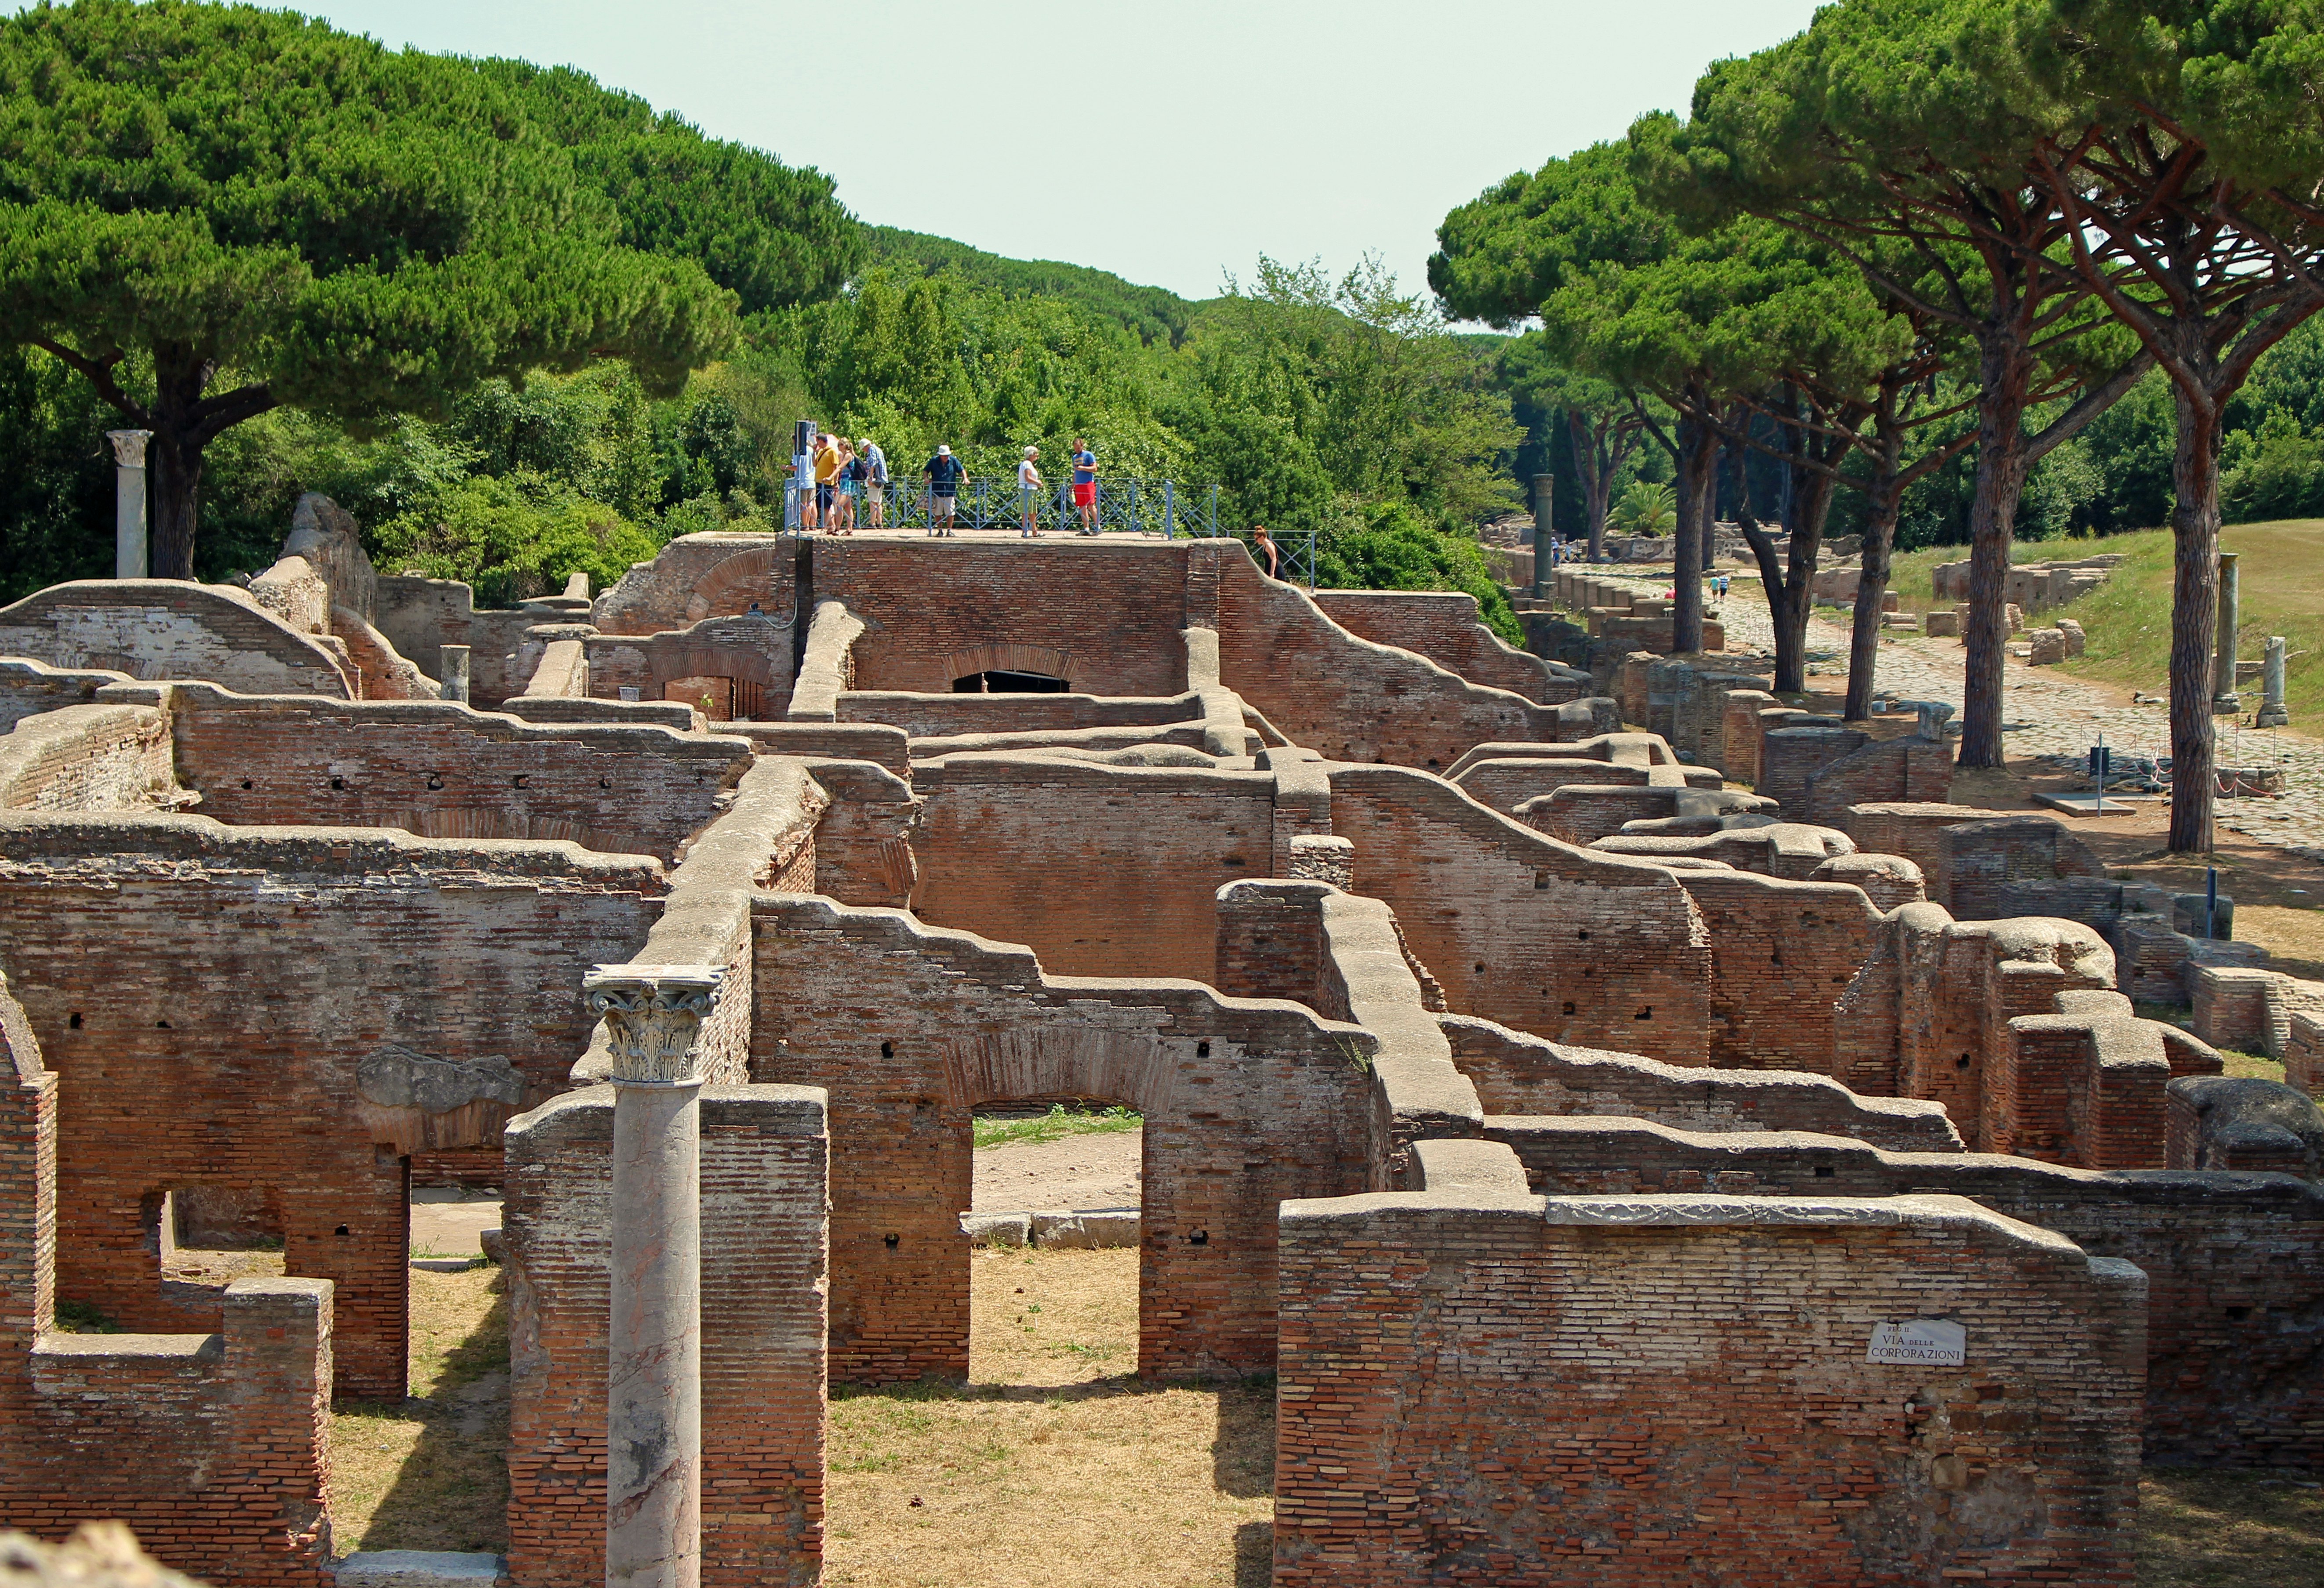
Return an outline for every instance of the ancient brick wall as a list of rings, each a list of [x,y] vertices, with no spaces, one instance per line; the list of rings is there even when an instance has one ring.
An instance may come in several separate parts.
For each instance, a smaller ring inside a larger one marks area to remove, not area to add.
[[[51,812],[85,812],[150,809],[174,791],[171,737],[168,717],[151,708],[129,705],[69,705],[23,721],[0,737],[0,809]]]
[[[1536,702],[1556,703],[1574,697],[1572,683],[1555,679],[1543,661],[1510,646],[1480,621],[1475,597],[1462,592],[1328,590],[1311,592],[1315,605],[1331,620],[1361,638],[1418,654],[1473,684],[1517,693]]]
[[[138,1330],[215,1328],[217,1292],[161,1283],[156,1227],[164,1194],[195,1185],[270,1190],[281,1210],[286,1271],[337,1280],[338,1391],[359,1399],[400,1399],[406,1373],[407,1299],[405,1111],[374,1108],[358,1072],[368,1060],[433,1061],[475,1079],[478,1097],[503,1088],[512,1067],[533,1100],[560,1090],[592,1028],[578,987],[589,965],[628,959],[657,916],[663,876],[655,863],[542,845],[474,845],[336,829],[233,830],[201,818],[0,818],[0,958],[61,1083],[61,1293]]]
[[[805,765],[831,801],[819,818],[815,832],[815,875],[809,890],[856,905],[909,908],[918,877],[910,836],[920,817],[921,802],[907,780],[870,761],[809,759]]]
[[[303,823],[401,829],[429,837],[566,839],[595,849],[671,859],[710,821],[752,760],[747,741],[643,726],[533,724],[446,702],[312,702],[279,697],[247,697],[193,684],[170,692],[180,780],[202,794],[202,814],[237,826]]]
[[[837,720],[843,722],[881,723],[899,728],[915,739],[1008,733],[1063,732],[1098,728],[1160,728],[1201,721],[1204,705],[1192,691],[1157,697],[1111,697],[1080,693],[1029,694],[923,693],[892,691],[848,691],[838,699]]]
[[[14,1528],[57,1539],[85,1520],[115,1518],[132,1524],[147,1550],[169,1565],[225,1582],[323,1587],[333,1551],[322,1509],[327,1475],[332,1299],[327,1280],[240,1280],[224,1295],[220,1333],[181,1336],[88,1336],[54,1333],[58,1079],[44,1065],[28,1019],[0,980],[0,1515]]]
[[[1702,917],[1669,870],[1560,844],[1473,802],[1442,780],[1396,767],[1331,766],[1333,831],[1353,841],[1356,888],[1389,904],[1414,953],[1441,984],[1449,1007],[1561,1042],[1638,1052],[1674,1063],[1706,1063],[1711,953]]]
[[[1843,884],[1794,881],[1743,871],[1686,871],[1673,873],[1703,916],[1710,950],[1707,1062],[1720,1068],[1794,1069],[1832,1077],[1840,1069],[1835,1024],[1851,986],[1879,944],[1882,918],[1860,889]]]
[[[713,719],[720,721],[779,721],[790,705],[794,682],[795,629],[790,614],[763,608],[761,615],[706,618],[681,629],[641,638],[589,633],[582,641],[588,693],[606,701],[620,701],[622,688],[635,689],[641,702],[677,699],[698,706],[702,693],[711,694]]]
[[[742,617],[754,601],[767,612],[789,613],[793,559],[800,554],[800,537],[712,532],[680,537],[665,546],[651,563],[633,565],[613,589],[599,595],[593,607],[593,622],[609,634],[644,635],[683,628],[708,617]]]
[[[1848,1136],[1898,1152],[1960,1152],[1961,1138],[1941,1106],[1919,1100],[1859,1096],[1821,1074],[1762,1069],[1706,1069],[1669,1065],[1642,1056],[1557,1044],[1471,1016],[1440,1015],[1454,1062],[1475,1085],[1488,1112],[1495,1115],[1595,1115],[1645,1118],[1689,1131],[1803,1131]]]
[[[823,1528],[827,1165],[830,1147],[822,1094],[795,1087],[706,1086],[701,1105],[703,1583],[715,1588],[818,1581]],[[567,1093],[511,1124],[506,1137],[510,1170],[505,1212],[511,1336],[509,1573],[520,1588],[600,1581],[604,1574],[607,1317],[613,1099],[610,1087]]]
[[[1785,808],[1794,820],[1837,825],[1851,805],[1877,802],[1941,802],[1949,797],[1952,770],[1951,749],[1941,741],[1909,736],[1874,741],[1839,759],[1807,772],[1803,803]]]
[[[1216,889],[1239,877],[1265,877],[1271,871],[1277,778],[1270,773],[1113,766],[1021,755],[954,757],[915,765],[914,789],[925,803],[910,840],[919,867],[913,908],[926,922],[1031,946],[1051,971],[1082,975],[1209,977],[1214,956]]]
[[[816,540],[811,546],[814,601],[839,600],[867,626],[853,648],[858,689],[946,693],[956,678],[994,668],[1037,671],[1066,679],[1076,692],[1107,695],[1169,696],[1187,688],[1180,632],[1190,621],[1185,596],[1189,545],[1060,541],[1040,545]]]
[[[528,631],[540,625],[558,622],[564,614],[546,606],[475,610],[472,588],[464,583],[403,574],[379,577],[372,621],[400,654],[431,677],[441,676],[440,647],[454,644],[471,647],[471,705],[491,710],[525,689],[542,647],[537,640],[528,647]]]
[[[2069,1243],[1949,1197],[1907,1198],[1880,1204],[1698,1197],[1550,1199],[1459,1191],[1296,1203],[1285,1207],[1274,1583],[1637,1584],[1770,1580],[1796,1583],[1946,1583],[1973,1573],[1984,1581],[2130,1584],[2144,1344],[2144,1281],[2129,1265],[2089,1258]],[[1933,1317],[1963,1330],[1961,1365],[1868,1362],[1876,1326]]]
[[[1047,978],[1026,953],[887,913],[848,910],[819,898],[756,901],[758,1006],[751,1049],[753,1079],[825,1087],[830,1094],[832,1154],[831,1377],[872,1382],[967,1371],[969,1247],[957,1222],[971,1198],[971,1110],[985,1103],[1081,1097],[1126,1104],[1143,1114],[1139,1372],[1259,1372],[1273,1365],[1276,1207],[1284,1198],[1353,1191],[1366,1185],[1374,1155],[1366,1034],[1292,1007],[1222,1000],[1207,988],[1167,982]]]
[[[333,652],[265,611],[237,590],[171,581],[77,581],[49,587],[0,610],[0,656],[27,656],[62,668],[118,670],[139,679],[206,679],[242,692],[318,694],[346,700],[352,693],[351,681]]]
[[[1686,1133],[1637,1120],[1573,1118],[1487,1120],[1486,1134],[1517,1149],[1536,1191],[1582,1195],[1711,1191],[1740,1195],[1886,1197],[1906,1194],[1958,1194],[2014,1218],[2061,1233],[2092,1253],[2131,1262],[2148,1275],[2146,1458],[2178,1464],[2324,1466],[2324,1338],[2284,1323],[2324,1309],[2324,1189],[2284,1176],[2147,1170],[2091,1171],[2020,1158],[1975,1153],[1898,1155],[1840,1138]]]
[[[1217,582],[1214,616],[1202,613],[1190,598],[1185,620],[1219,630],[1222,680],[1291,740],[1340,761],[1382,762],[1442,770],[1473,745],[1489,741],[1553,741],[1559,738],[1557,711],[1508,691],[1472,684],[1421,656],[1364,640],[1330,620],[1303,591],[1261,576],[1240,543],[1195,548],[1194,555]],[[1577,684],[1563,699],[1584,693]]]
[[[1941,898],[1960,920],[1998,919],[2030,912],[2015,906],[2045,900],[2027,896],[2026,885],[2051,885],[2061,879],[2080,879],[2092,886],[2093,901],[2119,912],[2120,891],[2106,882],[2105,870],[2088,848],[2047,815],[2017,815],[1995,820],[1971,821],[1939,828],[1932,835],[1937,858],[1932,877],[1943,885]],[[2042,913],[2066,914],[2067,910],[2052,908]]]
[[[11,730],[26,717],[69,706],[93,703],[97,691],[114,684],[127,682],[127,675],[111,670],[76,670],[54,668],[34,659],[0,656],[0,734]]]

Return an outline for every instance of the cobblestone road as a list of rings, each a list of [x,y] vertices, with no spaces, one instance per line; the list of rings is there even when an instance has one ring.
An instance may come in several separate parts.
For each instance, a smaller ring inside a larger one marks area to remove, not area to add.
[[[2168,756],[2170,733],[2163,704],[2127,706],[2106,690],[2049,668],[2032,669],[2012,657],[2006,663],[2004,703],[2006,749],[2013,760],[2056,755],[2084,756],[2101,733],[2119,756]],[[2264,843],[2324,860],[2324,742],[2294,733],[2233,726],[2222,720],[2221,765],[2283,767],[2285,792],[2279,797],[2220,801],[2219,826]],[[1961,702],[1963,650],[1958,639],[1892,636],[1881,647],[1877,686],[1904,698]],[[1722,610],[1729,648],[1772,652],[1773,632],[1768,610],[1757,582],[1737,580]],[[1810,672],[1832,689],[1847,675],[1848,624],[1818,615],[1809,622]]]

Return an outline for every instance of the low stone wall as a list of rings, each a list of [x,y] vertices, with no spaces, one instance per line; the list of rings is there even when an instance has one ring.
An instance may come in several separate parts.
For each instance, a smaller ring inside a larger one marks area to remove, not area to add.
[[[57,668],[31,658],[0,656],[0,733],[7,732],[26,718],[68,706],[94,703],[100,690],[115,684],[130,682],[126,674],[108,669],[78,670]]]
[[[1874,1201],[1692,1196],[1550,1198],[1468,1187],[1285,1205],[1274,1577],[1276,1584],[1633,1584],[1762,1580],[1775,1561],[1789,1583],[1942,1584],[1964,1575],[2025,1581],[2054,1572],[2077,1583],[2129,1584],[2144,1355],[2145,1281],[2135,1269],[1951,1197]],[[1960,1360],[1868,1361],[1883,1326],[1933,1318],[1960,1347]]]
[[[445,702],[326,703],[297,697],[238,695],[208,684],[173,685],[162,698],[174,726],[180,779],[201,795],[203,813],[236,826],[302,823],[399,828],[428,837],[567,839],[596,849],[673,858],[715,816],[753,759],[748,742],[650,726],[536,724]]]
[[[1446,1014],[1436,1017],[1451,1043],[1452,1060],[1476,1087],[1482,1104],[1491,1115],[1601,1115],[1644,1118],[1691,1131],[1808,1131],[1848,1136],[1897,1152],[1960,1152],[1962,1140],[1941,1106],[1918,1100],[1860,1097],[1822,1075],[1770,1069],[1712,1070],[1668,1065],[1637,1055],[1564,1046],[1471,1017]]]
[[[2324,1303],[2324,1189],[2283,1175],[2136,1170],[2098,1172],[1996,1154],[1890,1153],[1857,1142],[1803,1134],[1695,1134],[1637,1120],[1489,1118],[1485,1134],[1518,1152],[1534,1190],[1556,1195],[1616,1195],[1713,1191],[1723,1195],[1872,1198],[1941,1193],[1965,1197],[2002,1215],[2057,1232],[2091,1253],[2133,1262],[2149,1278],[2144,1447],[2148,1461],[2253,1466],[2324,1467],[2324,1341],[2315,1331],[2283,1328],[2283,1318],[2313,1316]]]
[[[57,812],[152,810],[175,796],[170,720],[159,710],[125,704],[70,705],[17,722],[13,731],[0,733],[0,809]]]
[[[1555,703],[1588,693],[1586,675],[1510,647],[1480,620],[1477,599],[1463,592],[1325,590],[1313,592],[1315,604],[1327,617],[1362,638],[1415,652],[1476,684],[1508,690],[1544,703]]]
[[[0,610],[0,656],[30,657],[63,669],[112,669],[142,680],[200,679],[247,693],[285,693],[350,699],[355,691],[343,658],[309,635],[297,632],[238,590],[173,580],[77,581],[51,586]]]

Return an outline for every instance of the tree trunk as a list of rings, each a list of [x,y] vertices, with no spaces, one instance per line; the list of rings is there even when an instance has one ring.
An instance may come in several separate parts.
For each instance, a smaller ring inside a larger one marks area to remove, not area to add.
[[[1788,470],[1792,484],[1784,520],[1789,536],[1787,576],[1784,582],[1784,607],[1775,629],[1777,692],[1803,692],[1805,688],[1805,629],[1812,610],[1812,584],[1820,556],[1820,543],[1833,496],[1833,482],[1821,472],[1794,464]]]
[[[151,574],[157,578],[192,580],[204,445],[194,412],[211,372],[210,364],[189,350],[163,344],[155,349],[156,394],[152,411],[152,437],[147,445]]]
[[[1605,528],[1608,513],[1611,470],[1604,466],[1598,445],[1599,422],[1587,421],[1578,410],[1567,409],[1569,437],[1584,500],[1589,560],[1594,563],[1602,557]]]
[[[1702,651],[1703,636],[1702,573],[1705,549],[1710,542],[1709,521],[1715,496],[1718,436],[1708,421],[1689,418],[1680,425],[1679,496],[1674,549],[1673,653],[1692,655]]]
[[[2172,762],[2168,851],[2174,853],[2201,853],[2211,846],[2216,786],[2216,731],[2212,708],[2218,593],[2220,404],[2197,399],[2177,381],[2173,383],[2177,429],[2173,465],[2174,580],[2170,664],[2169,716]]]
[[[1875,686],[1885,600],[1891,570],[1894,542],[1902,491],[1897,466],[1899,445],[1893,436],[1884,445],[1877,460],[1874,477],[1867,491],[1868,512],[1864,528],[1862,555],[1852,620],[1847,693],[1842,719],[1852,722],[1869,717]]]
[[[2028,468],[2024,422],[2033,358],[2013,333],[1987,331],[1981,338],[1978,441],[1970,522],[1972,541],[1969,610],[1964,635],[1966,645],[1961,742],[1957,763],[1967,767],[2001,767],[2005,763],[2001,729],[2007,627],[2004,596],[2016,510]]]

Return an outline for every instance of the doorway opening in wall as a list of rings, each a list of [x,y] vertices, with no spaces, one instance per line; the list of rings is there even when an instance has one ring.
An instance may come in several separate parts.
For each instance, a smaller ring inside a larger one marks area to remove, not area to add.
[[[408,1396],[400,1402],[340,1401],[333,1407],[330,1501],[336,1547],[342,1553],[398,1549],[505,1554],[508,1545],[509,1322],[504,1271],[484,1257],[484,1232],[500,1227],[501,1192],[474,1163],[479,1153],[415,1154],[409,1205]]]
[[[1129,1106],[1101,1097],[1045,1097],[996,1102],[974,1109],[969,1381],[964,1385],[834,1386],[829,1425],[825,1561],[829,1581],[935,1582],[968,1588],[1058,1580],[1067,1560],[1074,1581],[1268,1583],[1272,1547],[1273,1380],[1148,1381],[1137,1377],[1140,1259],[1137,1214],[1144,1185],[1144,1120]],[[1043,1511],[1075,1518],[1071,1535],[1026,1525],[1021,1494],[1038,1493]]]
[[[221,1290],[237,1278],[280,1276],[286,1272],[283,1213],[279,1195],[271,1188],[196,1183],[147,1195],[144,1200],[144,1216],[151,1248],[158,1257],[163,1297],[183,1307],[205,1308],[216,1302],[207,1292]]]
[[[958,693],[1051,693],[1070,692],[1069,682],[1065,678],[1035,672],[1002,669],[991,669],[955,678],[951,692]]]

